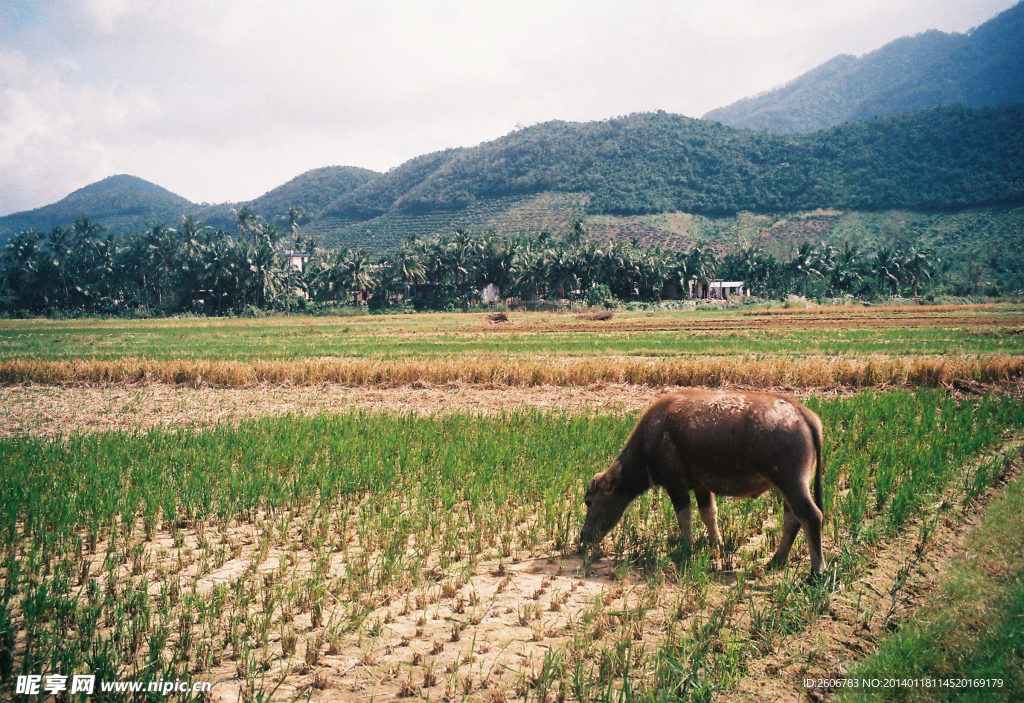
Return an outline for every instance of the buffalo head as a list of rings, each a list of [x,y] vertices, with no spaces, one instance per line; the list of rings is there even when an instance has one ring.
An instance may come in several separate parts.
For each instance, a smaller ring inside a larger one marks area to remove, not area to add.
[[[622,467],[617,459],[607,471],[598,474],[591,480],[585,495],[585,503],[587,507],[587,514],[581,532],[581,547],[585,548],[599,542],[618,522],[633,497],[618,494],[622,478]]]

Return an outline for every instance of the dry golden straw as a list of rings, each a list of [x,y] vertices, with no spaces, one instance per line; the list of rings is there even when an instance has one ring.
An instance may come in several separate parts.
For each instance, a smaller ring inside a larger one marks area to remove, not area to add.
[[[154,361],[141,359],[58,361],[19,360],[0,362],[0,385],[33,383],[58,386],[159,383],[216,387],[242,387],[260,384],[312,385],[334,383],[352,387],[367,386],[390,387],[423,384],[473,383],[512,386],[582,386],[600,383],[624,383],[648,386],[710,386],[737,385],[764,387],[853,388],[886,386],[905,387],[937,387],[960,384],[1017,385],[1024,379],[1024,356],[1005,355],[941,357],[910,357],[877,355],[861,357],[778,357],[720,356],[669,358],[630,357],[560,358],[506,358],[484,357],[393,361],[353,358],[252,361]]]

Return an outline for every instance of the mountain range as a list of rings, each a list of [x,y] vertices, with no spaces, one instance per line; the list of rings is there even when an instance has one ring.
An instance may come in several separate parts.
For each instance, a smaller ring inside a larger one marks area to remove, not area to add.
[[[715,111],[698,120],[659,111],[588,123],[553,121],[518,130],[475,147],[450,149],[417,157],[383,174],[345,165],[311,170],[247,203],[197,204],[135,176],[115,175],[80,189],[54,204],[0,218],[0,244],[17,231],[67,225],[83,215],[113,231],[140,230],[157,221],[174,227],[186,214],[231,231],[243,204],[267,220],[283,218],[291,204],[307,213],[299,224],[323,243],[386,250],[408,236],[449,232],[456,227],[517,233],[564,229],[577,216],[588,216],[607,236],[627,236],[642,218],[674,214],[709,222],[747,212],[780,215],[820,210],[876,212],[890,210],[938,213],[983,207],[1014,208],[1024,202],[1024,6],[1019,4],[965,35],[933,31],[898,40],[860,58],[840,56],[775,90]],[[671,238],[671,229],[661,230],[667,243],[686,244]],[[702,225],[702,232],[721,229],[718,225]]]
[[[948,33],[932,30],[910,37],[903,37],[859,58],[849,55],[839,55],[782,86],[707,113],[703,118],[732,126],[779,133],[806,133],[851,121],[958,103],[974,107],[1024,102],[1024,5],[1019,3],[966,34]]]

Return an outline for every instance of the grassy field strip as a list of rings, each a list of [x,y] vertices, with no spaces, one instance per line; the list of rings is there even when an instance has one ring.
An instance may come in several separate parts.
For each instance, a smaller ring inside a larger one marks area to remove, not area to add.
[[[413,335],[388,330],[352,332],[346,330],[280,331],[273,329],[225,329],[197,336],[177,335],[167,339],[131,334],[62,337],[34,336],[0,339],[0,360],[71,361],[110,361],[126,358],[141,358],[157,361],[249,361],[270,360],[293,361],[320,357],[390,360],[417,359],[424,360],[483,355],[527,358],[553,355],[570,357],[633,356],[668,357],[752,354],[767,355],[851,356],[876,354],[895,355],[1024,354],[1024,337],[1013,328],[909,327],[901,323],[888,328],[851,329],[830,325],[812,329],[788,329],[772,324],[767,329],[725,328],[670,330],[605,329],[573,332],[520,329],[499,332],[479,329],[470,332],[438,331]]]
[[[138,329],[140,325],[154,329],[189,329],[231,327],[318,327],[344,324],[373,328],[427,329],[443,325],[454,328],[476,326],[483,317],[458,313],[419,312],[414,315],[368,315],[363,311],[342,309],[335,315],[323,317],[305,315],[246,318],[187,316],[133,320],[94,317],[77,320],[37,318],[21,320],[0,318],[0,332],[26,330],[47,332]],[[655,319],[670,319],[700,323],[765,316],[774,316],[796,319],[832,318],[843,321],[856,317],[881,318],[901,317],[910,319],[953,318],[969,322],[1024,314],[1024,305],[1017,303],[987,303],[968,305],[858,305],[767,308],[732,307],[715,304],[698,306],[692,305],[676,310],[615,311],[615,321],[639,321]],[[547,325],[558,323],[588,325],[586,321],[564,312],[541,312],[513,311],[511,316],[520,323]]]
[[[542,358],[463,357],[455,359],[385,361],[369,359],[322,358],[297,361],[155,361],[128,358],[112,361],[40,361],[24,360],[0,362],[0,385],[32,383],[52,385],[165,383],[226,388],[266,384],[313,385],[331,383],[353,386],[390,387],[419,384],[490,384],[502,386],[582,386],[609,383],[655,386],[715,386],[734,385],[767,388],[806,388],[941,387],[959,384],[1014,386],[1024,378],[1024,356],[1005,355],[937,357],[875,356],[855,357],[760,357],[751,355],[665,358],[622,357]]]
[[[840,701],[944,701],[948,700],[1017,701],[1024,699],[1024,667],[1020,664],[1024,645],[1024,515],[1024,480],[1018,477],[987,510],[981,523],[969,534],[966,546],[949,567],[938,593],[891,637],[883,642],[878,652],[850,669],[849,676],[866,679],[905,678],[930,678],[972,682],[970,688],[918,688],[904,687],[894,690],[874,690],[842,691],[838,697]],[[975,681],[1001,679],[1003,686],[975,688]]]
[[[667,499],[650,494],[630,509],[599,562],[583,564],[573,550],[586,480],[615,454],[635,420],[627,415],[573,417],[530,412],[496,417],[455,414],[441,418],[358,413],[333,416],[269,418],[205,430],[101,433],[49,441],[27,437],[0,440],[0,547],[4,556],[0,605],[0,658],[15,672],[95,669],[122,677],[197,675],[220,683],[214,688],[248,695],[283,680],[280,695],[308,690],[339,698],[381,693],[504,695],[605,700],[674,692],[699,700],[739,679],[750,658],[772,648],[827,611],[837,587],[860,579],[876,546],[914,526],[923,509],[952,488],[958,496],[980,495],[1005,467],[1007,457],[976,458],[997,448],[1024,425],[1021,400],[1003,396],[958,400],[935,391],[893,392],[807,400],[824,419],[826,430],[826,544],[831,576],[820,584],[803,586],[806,564],[759,579],[757,572],[777,536],[775,497],[720,501],[724,572],[713,571],[706,548],[684,554]]]
[[[944,313],[953,313],[959,316],[973,316],[982,317],[990,315],[1004,315],[1019,312],[1023,309],[1019,304],[982,303],[966,305],[897,305],[875,306],[819,306],[799,308],[766,308],[744,311],[744,316],[774,316],[799,318],[804,317],[832,317],[839,318],[885,316],[928,317]]]
[[[265,319],[169,320],[0,320],[0,360],[76,361],[110,361],[128,357],[156,360],[208,360],[217,361],[294,360],[322,357],[355,357],[394,360],[442,358],[454,355],[561,356],[637,355],[644,356],[767,354],[852,355],[875,354],[1024,354],[1024,319],[1019,306],[1000,306],[990,310],[910,313],[869,308],[874,314],[862,314],[858,308],[821,308],[822,313],[741,315],[741,309],[723,312],[619,312],[608,321],[583,320],[570,313],[510,313],[510,322],[494,325],[482,314],[393,315],[333,318],[286,317]]]

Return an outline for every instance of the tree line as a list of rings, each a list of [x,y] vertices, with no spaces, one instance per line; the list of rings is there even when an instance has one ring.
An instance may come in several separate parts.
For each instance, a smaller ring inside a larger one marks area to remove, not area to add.
[[[882,248],[862,252],[859,247],[801,244],[791,259],[781,259],[751,244],[721,254],[702,242],[681,251],[623,241],[598,242],[587,238],[585,223],[579,219],[562,235],[543,232],[533,236],[474,235],[464,230],[430,238],[410,237],[390,253],[375,258],[362,249],[327,250],[299,231],[300,209],[293,207],[286,218],[287,228],[261,218],[245,207],[237,212],[237,232],[209,228],[189,216],[176,228],[154,223],[144,231],[116,235],[82,217],[69,228],[56,226],[46,233],[29,230],[14,236],[0,255],[0,308],[7,314],[101,314],[120,315],[194,313],[221,315],[261,310],[299,311],[334,305],[365,305],[373,309],[460,309],[479,304],[483,288],[493,283],[507,302],[563,301],[610,306],[623,302],[650,302],[688,297],[691,281],[714,278],[745,281],[752,295],[779,298],[794,294],[817,297],[919,295],[933,283],[937,262],[927,250]],[[297,271],[283,254],[290,250],[305,257],[305,265]]]

